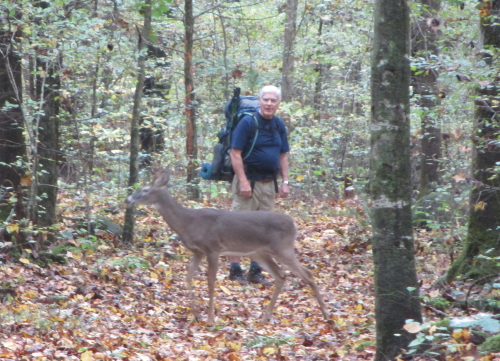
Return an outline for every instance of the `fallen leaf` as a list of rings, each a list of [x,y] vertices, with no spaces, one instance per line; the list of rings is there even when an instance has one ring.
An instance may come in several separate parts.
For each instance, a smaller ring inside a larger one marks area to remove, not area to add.
[[[275,347],[264,347],[262,351],[263,354],[267,356],[270,356],[277,353],[277,348]]]
[[[475,212],[476,211],[481,210],[485,210],[485,209],[487,205],[487,203],[483,201],[479,201],[474,207]]]
[[[466,173],[462,171],[453,176],[452,177],[457,183],[463,181],[467,180],[466,179]]]
[[[95,360],[93,356],[93,352],[89,350],[90,351],[86,351],[81,354],[81,361],[93,361]]]
[[[406,323],[403,327],[407,332],[412,333],[416,333],[420,332],[422,328],[421,327],[419,323],[413,322],[408,322],[410,323]]]

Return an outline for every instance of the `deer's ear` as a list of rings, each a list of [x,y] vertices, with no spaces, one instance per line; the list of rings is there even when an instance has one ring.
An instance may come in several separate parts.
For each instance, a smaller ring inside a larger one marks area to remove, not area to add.
[[[170,172],[166,169],[161,172],[158,175],[155,181],[154,180],[154,185],[158,187],[164,186],[168,183],[170,176]]]

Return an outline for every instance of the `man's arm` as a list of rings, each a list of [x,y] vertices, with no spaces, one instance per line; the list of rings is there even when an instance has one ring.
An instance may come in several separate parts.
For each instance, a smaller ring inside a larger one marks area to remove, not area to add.
[[[230,156],[233,169],[239,180],[239,195],[243,197],[250,198],[252,195],[252,191],[250,183],[247,178],[244,169],[243,161],[242,156],[242,149],[231,148]]]
[[[284,198],[287,197],[290,192],[289,184],[285,184],[285,182],[288,183],[289,179],[289,165],[288,152],[284,153],[280,153],[280,169],[283,182],[280,187],[279,191],[279,195]]]

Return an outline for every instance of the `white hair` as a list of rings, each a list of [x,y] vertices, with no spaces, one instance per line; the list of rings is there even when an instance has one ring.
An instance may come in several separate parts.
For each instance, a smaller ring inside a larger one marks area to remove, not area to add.
[[[278,101],[281,101],[281,90],[275,86],[274,86],[268,85],[270,86],[264,86],[259,93],[259,99],[261,99],[264,93],[271,93],[276,95],[278,97]]]

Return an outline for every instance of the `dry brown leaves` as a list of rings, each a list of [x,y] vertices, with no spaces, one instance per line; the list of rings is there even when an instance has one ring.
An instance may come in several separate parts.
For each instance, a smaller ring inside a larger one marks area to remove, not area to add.
[[[299,226],[299,237],[296,246],[302,263],[313,272],[332,315],[332,324],[325,323],[311,291],[293,275],[289,276],[270,323],[263,326],[259,321],[262,312],[269,301],[272,289],[258,285],[242,286],[227,279],[228,269],[226,260],[222,260],[216,287],[216,327],[206,327],[207,293],[204,264],[194,282],[201,320],[196,323],[190,311],[185,278],[189,254],[178,240],[168,238],[172,235],[166,225],[149,209],[141,211],[142,215],[137,218],[137,242],[129,247],[121,246],[114,237],[98,231],[98,239],[91,240],[86,236],[71,241],[75,248],[65,251],[69,263],[42,268],[25,258],[16,263],[0,264],[0,288],[14,289],[14,296],[0,298],[0,360],[229,360],[370,360],[374,354],[374,317],[371,251],[368,232],[358,224],[364,216],[358,203],[319,203],[311,205],[288,201],[282,207],[294,216]],[[440,273],[447,265],[436,258],[435,264]],[[425,271],[424,282],[430,284],[436,278]],[[116,222],[121,221],[122,214],[116,214]]]

